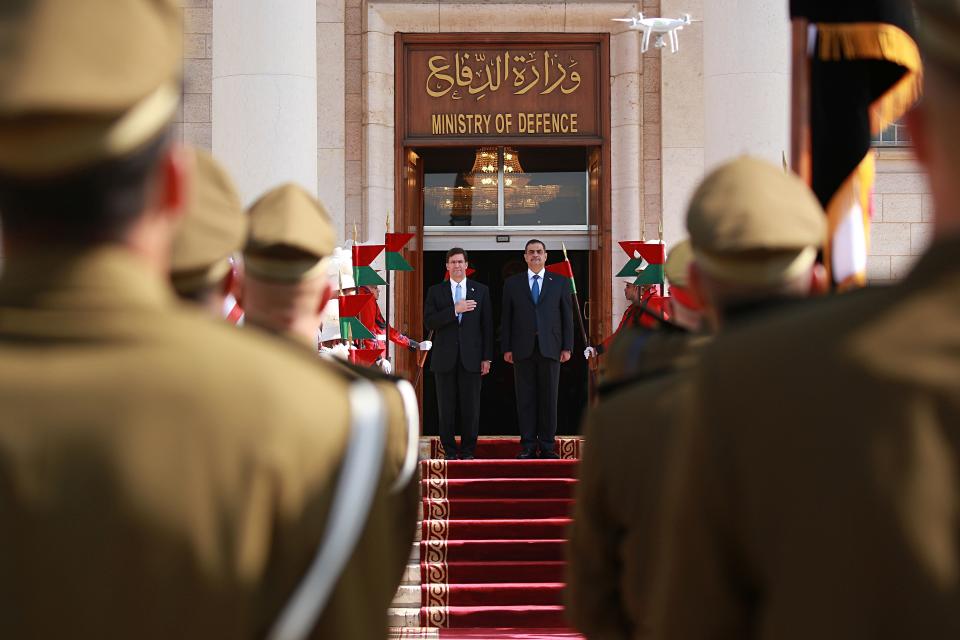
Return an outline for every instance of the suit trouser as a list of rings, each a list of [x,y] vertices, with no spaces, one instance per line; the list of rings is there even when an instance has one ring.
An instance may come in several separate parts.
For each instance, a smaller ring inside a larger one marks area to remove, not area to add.
[[[558,360],[545,357],[540,353],[538,342],[535,342],[533,352],[530,357],[514,362],[514,373],[521,446],[526,451],[534,451],[539,444],[540,451],[553,451],[557,426],[557,407],[560,365]]]
[[[458,353],[457,361],[451,372],[435,372],[439,419],[439,434],[445,453],[449,457],[458,451],[455,438],[456,426],[456,409],[459,400],[461,421],[459,453],[472,455],[476,446],[479,427],[479,412],[481,381],[481,372],[470,372],[465,369]]]

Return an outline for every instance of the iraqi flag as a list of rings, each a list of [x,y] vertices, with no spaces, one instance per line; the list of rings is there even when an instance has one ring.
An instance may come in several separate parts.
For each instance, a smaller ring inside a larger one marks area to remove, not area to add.
[[[871,149],[871,135],[876,135],[909,110],[920,94],[921,64],[920,54],[914,39],[912,4],[901,0],[846,0],[842,2],[825,2],[821,0],[792,0],[790,4],[791,17],[809,19],[807,50],[810,58],[810,122],[812,150],[812,188],[828,214],[829,236],[825,244],[824,259],[835,283],[842,289],[865,284],[875,166],[874,154]]]

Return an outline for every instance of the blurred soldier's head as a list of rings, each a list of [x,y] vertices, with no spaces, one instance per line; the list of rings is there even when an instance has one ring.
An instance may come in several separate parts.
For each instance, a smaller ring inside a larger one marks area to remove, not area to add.
[[[333,252],[335,245],[335,234],[328,214],[321,204],[303,189],[293,184],[287,184],[269,191],[251,206],[249,213],[250,232],[244,252],[244,275],[240,302],[244,309],[246,322],[264,329],[301,338],[313,344],[322,319],[323,310],[332,292],[326,261]]]
[[[174,239],[171,258],[171,281],[177,293],[181,298],[202,306],[216,317],[222,317],[224,302],[228,294],[239,295],[239,267],[232,258],[242,250],[247,237],[247,218],[234,184],[222,166],[207,152],[196,149],[191,193],[186,213]]]
[[[689,239],[685,239],[673,247],[668,254],[664,269],[665,275],[670,285],[669,314],[673,322],[692,332],[699,332],[702,328],[703,320],[702,305],[697,294],[690,285],[689,276],[690,267],[693,260],[693,252]]]
[[[924,60],[924,98],[908,117],[915,153],[929,174],[930,185],[935,207],[934,231],[936,239],[960,233],[960,116],[960,9],[956,0],[917,0],[915,4],[918,13],[919,43]]]
[[[803,297],[826,290],[826,271],[817,262],[817,255],[826,234],[826,217],[814,195],[798,177],[764,161],[747,157],[742,157],[723,164],[707,176],[694,194],[687,212],[687,225],[694,257],[690,270],[690,284],[704,305],[707,317],[717,328],[732,308],[780,298]]]
[[[157,271],[166,275],[171,238],[185,204],[192,154],[171,142],[169,131],[180,97],[182,20],[175,0],[87,0],[80,2],[36,0],[0,3],[0,202],[8,267],[21,256],[43,252],[63,255],[105,244],[122,245],[146,259]]]

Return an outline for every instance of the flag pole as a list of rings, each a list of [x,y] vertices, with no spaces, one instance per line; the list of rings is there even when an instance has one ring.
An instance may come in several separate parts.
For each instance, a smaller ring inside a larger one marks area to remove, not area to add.
[[[417,358],[418,370],[413,385],[415,389],[418,388],[423,372],[428,353],[425,351],[418,351],[416,357]],[[432,328],[428,334],[426,340],[428,341],[432,341],[434,336],[434,331]]]
[[[808,186],[812,185],[812,158],[810,78],[811,72],[809,49],[809,21],[805,18],[794,18],[792,22],[791,85],[791,146],[790,167]]]
[[[565,262],[566,260],[571,276],[572,294],[572,299],[577,312],[577,318],[582,338],[586,347],[592,346],[589,336],[586,330],[579,301],[574,272],[568,256],[567,249],[565,243],[561,242],[562,246]],[[596,371],[598,363],[595,358],[590,358],[587,363],[591,388],[591,391],[596,388]]]
[[[386,261],[386,250],[384,254],[386,276],[386,283],[385,287],[386,299],[385,334],[385,356],[388,361],[392,363],[390,355],[391,343],[390,337],[391,315],[391,288],[392,272],[387,268]],[[386,233],[389,234],[391,230],[391,223],[389,213],[385,220],[386,229]],[[385,250],[386,248],[386,236],[385,238]]]

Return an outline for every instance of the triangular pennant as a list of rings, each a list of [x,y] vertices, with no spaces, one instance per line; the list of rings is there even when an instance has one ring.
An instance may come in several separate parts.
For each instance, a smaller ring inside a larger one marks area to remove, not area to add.
[[[663,284],[664,278],[664,272],[663,265],[659,264],[651,264],[645,269],[641,270],[636,273],[637,277],[633,283],[635,285],[644,285]]]
[[[380,357],[383,351],[382,349],[351,349],[349,352],[349,358],[351,363],[364,366],[373,366]]]
[[[553,273],[569,278],[573,278],[572,265],[567,261],[563,261],[557,263],[546,265],[546,271]]]
[[[619,244],[624,251],[631,259],[638,258],[643,258],[652,264],[663,264],[665,261],[665,244],[658,242],[626,241],[620,241]]]
[[[387,233],[385,236],[385,247],[387,252],[398,252],[417,234],[411,233]]]
[[[414,271],[413,267],[408,263],[399,251],[387,251],[385,254],[385,267],[387,271]]]
[[[616,275],[616,277],[636,277],[643,261],[642,258],[633,258],[626,263]]]
[[[469,277],[475,273],[476,271],[475,269],[468,267],[467,268],[464,276]],[[449,280],[450,278],[449,271],[445,271],[444,274],[444,280]]]
[[[386,285],[386,281],[370,266],[354,266],[354,278],[356,286],[367,285],[371,285],[375,286]]]
[[[373,295],[368,293],[359,293],[355,295],[343,296],[338,296],[339,308],[339,314],[341,318],[346,317],[358,317],[366,305],[370,304],[373,299]]]
[[[354,267],[369,266],[379,255],[384,249],[384,245],[353,245],[352,252],[353,263]]]
[[[341,316],[339,319],[341,338],[353,340],[360,339],[375,339],[375,335],[364,325],[358,317],[345,317]]]

